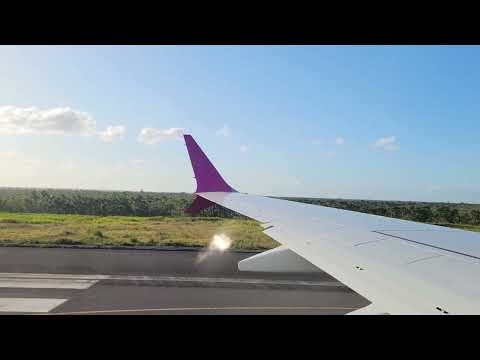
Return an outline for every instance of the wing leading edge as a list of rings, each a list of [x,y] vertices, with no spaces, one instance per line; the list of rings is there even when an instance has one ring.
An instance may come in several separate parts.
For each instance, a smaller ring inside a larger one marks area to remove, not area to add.
[[[184,135],[197,183],[197,196],[210,205],[215,203],[264,223],[264,232],[280,243],[281,247],[249,258],[239,263],[240,270],[268,271],[306,271],[315,267],[320,268],[372,302],[376,313],[405,314],[480,314],[480,287],[476,284],[480,274],[480,235],[471,232],[314,205],[306,204],[237,192],[226,183],[190,135]],[[197,148],[201,151],[200,161]]]

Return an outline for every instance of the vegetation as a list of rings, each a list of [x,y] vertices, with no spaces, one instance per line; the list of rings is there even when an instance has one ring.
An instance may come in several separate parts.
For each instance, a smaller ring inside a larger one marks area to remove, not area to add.
[[[239,249],[269,249],[279,245],[262,232],[262,228],[257,221],[241,219],[229,219],[202,217],[141,217],[68,215],[4,213],[0,213],[0,244],[41,245],[53,244],[62,245],[139,246],[176,246],[205,247],[211,241],[214,234],[224,233],[232,239],[232,248]]]
[[[452,203],[407,202],[401,201],[384,201],[362,200],[334,199],[291,198],[283,198],[283,199],[336,208],[355,211],[400,219],[443,225],[475,225],[480,225],[480,204]]]
[[[184,211],[193,201],[195,195],[184,193],[126,192],[110,191],[80,190],[6,188],[0,188],[0,211],[11,212],[93,215],[102,216],[134,216],[145,217],[158,216],[181,217],[185,216]],[[450,224],[480,225],[480,204],[467,204],[385,201],[309,198],[284,198],[284,199],[384,216],[429,223]],[[244,218],[229,210],[216,206],[202,212],[199,217]]]
[[[184,211],[194,201],[194,195],[185,193],[168,193],[115,191],[79,190],[47,189],[7,188],[0,188],[0,211],[11,212],[70,214],[108,216],[106,215],[121,216],[185,216]],[[199,215],[208,217],[217,216],[225,218],[241,217],[227,209],[221,209],[217,207],[205,210]]]
[[[0,244],[43,244],[132,245],[157,245],[206,246],[214,234],[223,232],[233,239],[233,248],[268,249],[278,245],[263,233],[259,224],[227,209],[217,206],[205,210],[195,217],[186,217],[184,211],[192,202],[195,195],[184,193],[125,192],[107,191],[7,188],[0,188]],[[480,204],[466,204],[355,200],[337,199],[283,198],[289,200],[415,221],[455,227],[473,231],[480,231]]]

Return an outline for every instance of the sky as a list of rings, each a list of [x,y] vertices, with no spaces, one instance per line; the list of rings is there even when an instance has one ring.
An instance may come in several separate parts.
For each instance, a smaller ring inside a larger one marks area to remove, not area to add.
[[[480,203],[480,168],[476,159],[480,151],[480,46],[0,46],[0,186],[179,192],[195,192],[193,174],[181,133],[191,133],[229,184],[239,191],[264,195],[387,200],[441,201]]]

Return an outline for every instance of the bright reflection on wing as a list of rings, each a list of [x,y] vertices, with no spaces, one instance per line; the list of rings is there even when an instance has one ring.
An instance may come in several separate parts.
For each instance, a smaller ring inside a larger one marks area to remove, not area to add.
[[[197,257],[197,263],[203,262],[206,258],[215,253],[222,253],[226,250],[231,246],[232,241],[227,235],[223,234],[215,234],[209,244],[207,251],[202,252],[201,251]]]

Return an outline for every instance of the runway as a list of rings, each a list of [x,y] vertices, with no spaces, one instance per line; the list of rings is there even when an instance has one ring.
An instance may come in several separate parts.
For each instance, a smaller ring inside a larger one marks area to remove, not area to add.
[[[248,253],[229,252],[212,256],[202,263],[197,264],[198,251],[93,250],[70,249],[10,248],[0,248],[0,314],[46,314],[50,315],[101,314],[248,314],[344,314],[367,305],[366,300],[323,272],[304,274],[275,274],[238,272],[236,265],[238,261],[254,254]]]

